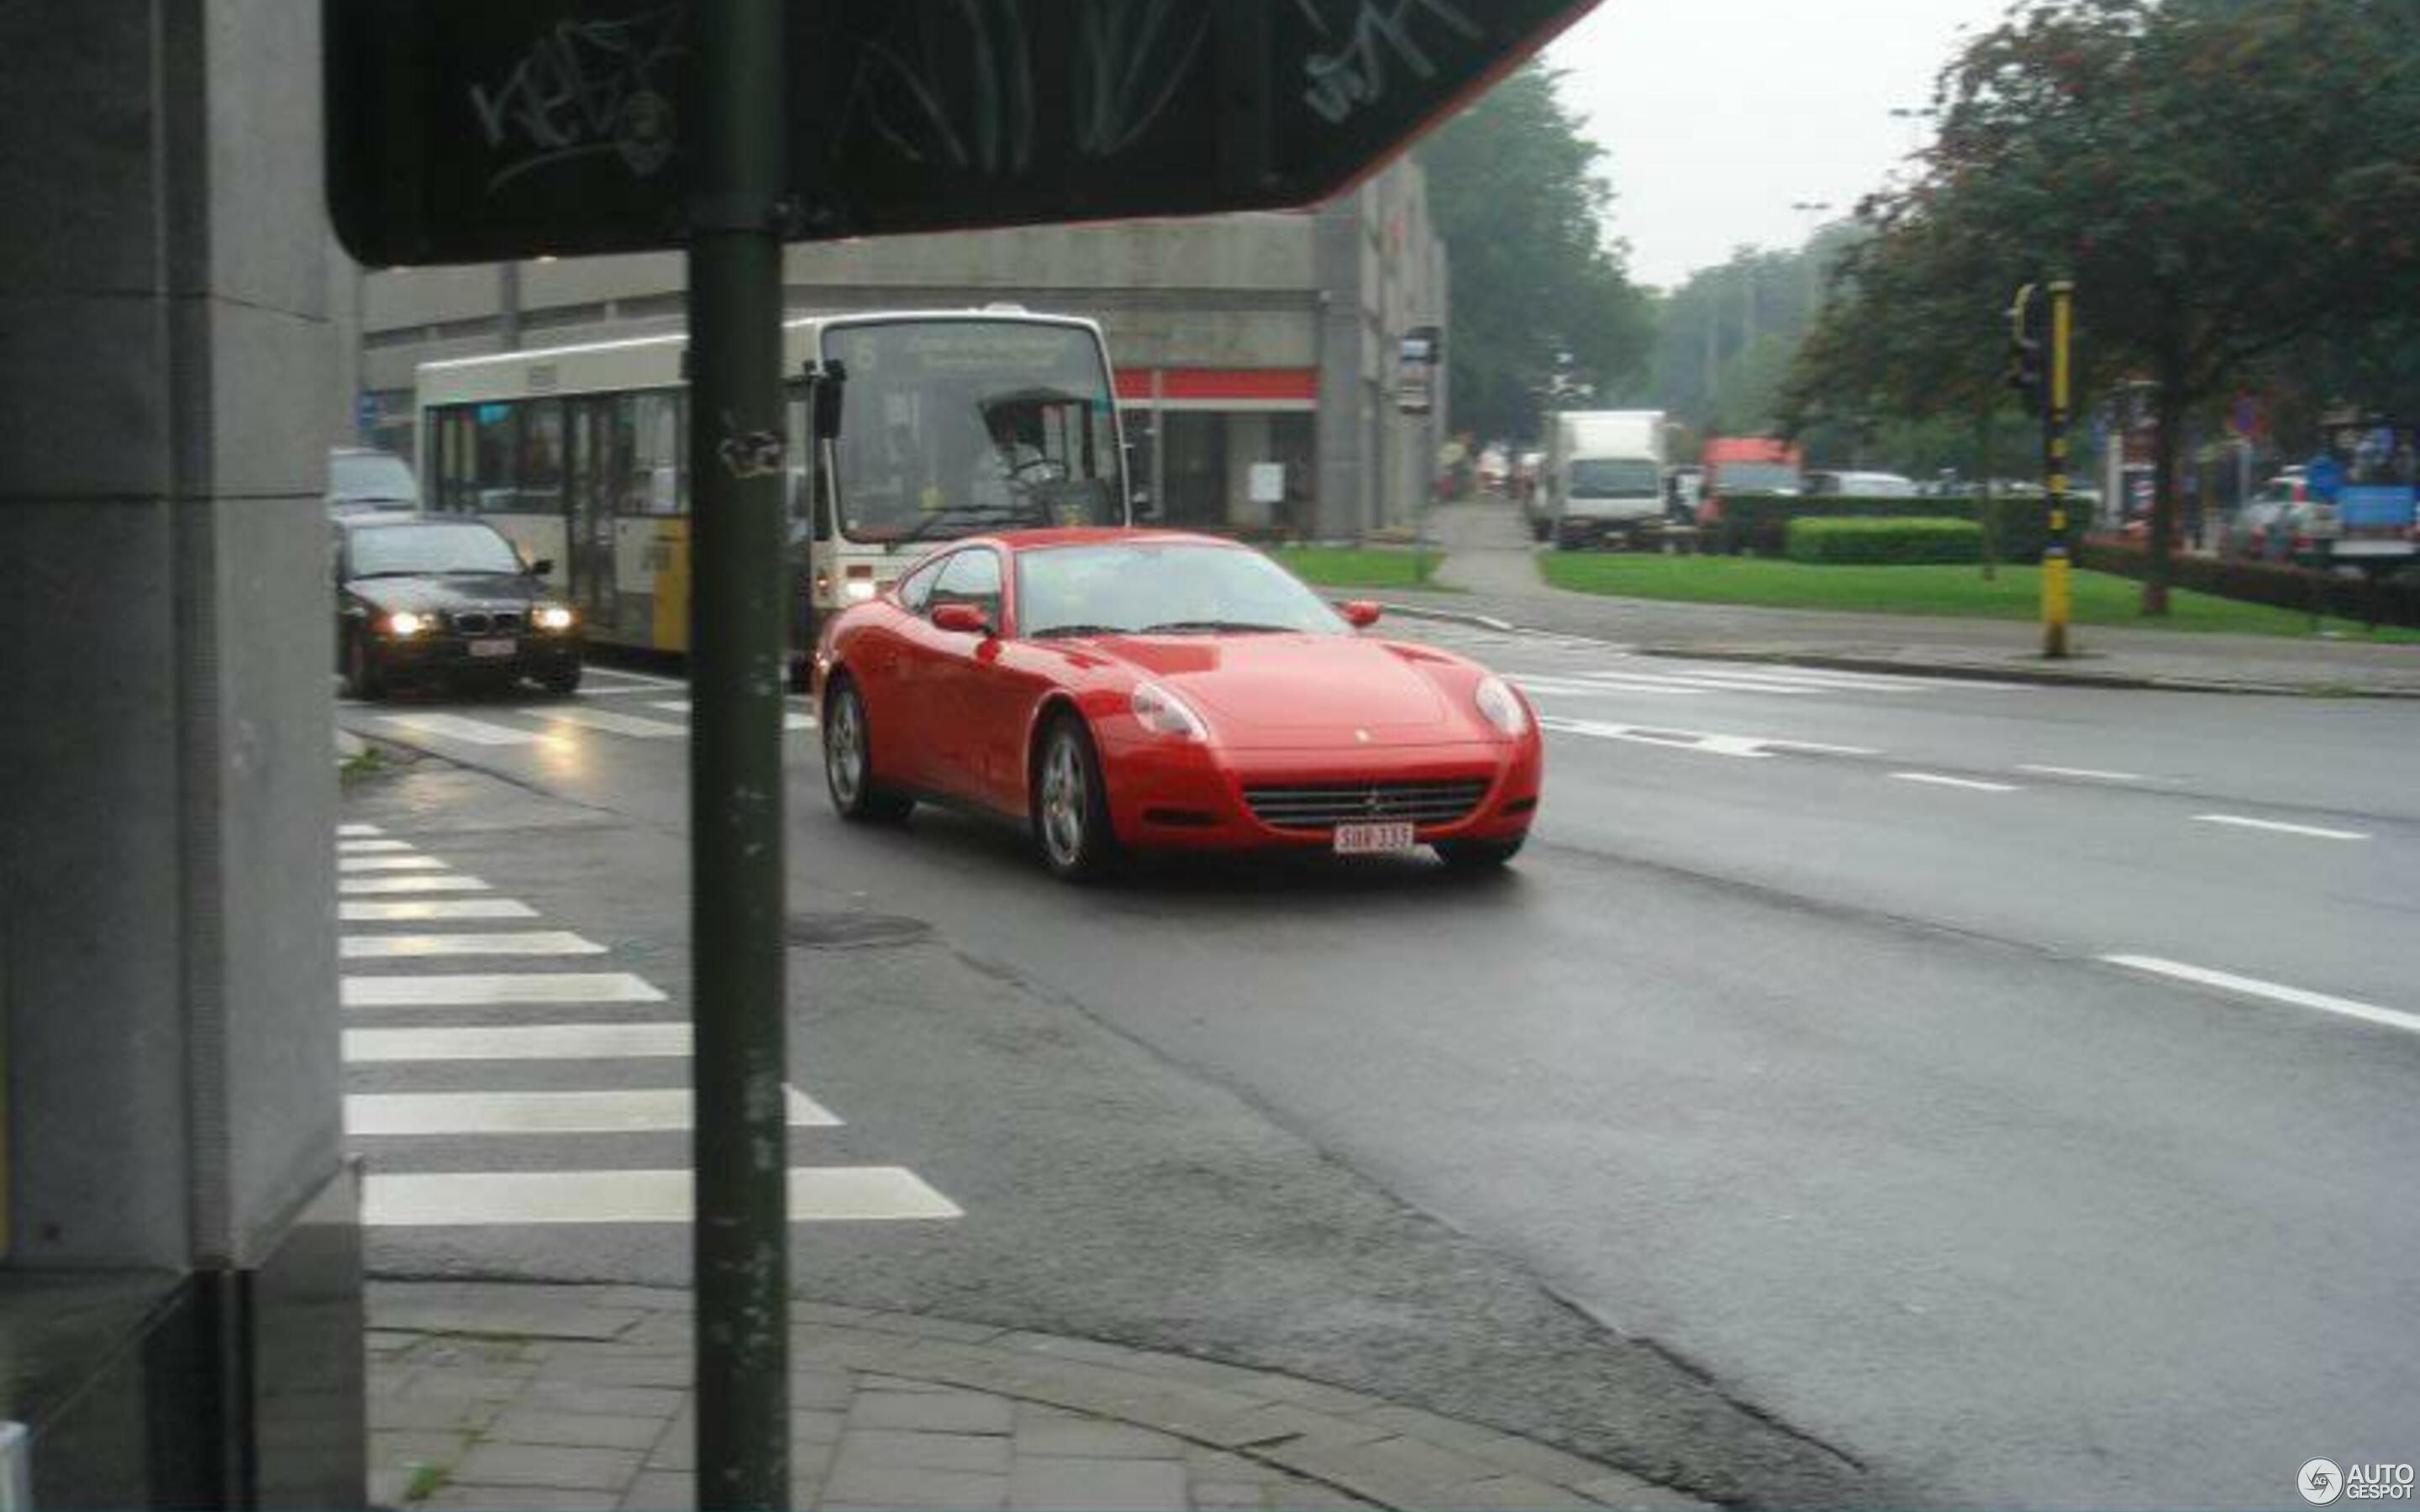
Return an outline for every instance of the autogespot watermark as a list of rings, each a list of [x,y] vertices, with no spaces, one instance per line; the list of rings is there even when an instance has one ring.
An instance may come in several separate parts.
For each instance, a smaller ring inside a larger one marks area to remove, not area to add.
[[[2339,1501],[2412,1501],[2414,1497],[2414,1469],[2411,1463],[2358,1462],[2341,1468],[2332,1460],[2317,1458],[2305,1463],[2297,1474],[2297,1488],[2306,1502],[2322,1506]]]

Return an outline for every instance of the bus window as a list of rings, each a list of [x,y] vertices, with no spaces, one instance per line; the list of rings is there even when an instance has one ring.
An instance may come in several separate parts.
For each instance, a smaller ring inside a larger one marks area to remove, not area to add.
[[[565,445],[563,403],[558,399],[530,401],[519,407],[521,411],[521,445],[518,471],[517,513],[561,513],[566,503],[564,471]]]
[[[625,515],[672,515],[684,513],[686,486],[681,396],[669,391],[623,395],[619,401],[628,435],[621,454],[628,459],[618,511]]]

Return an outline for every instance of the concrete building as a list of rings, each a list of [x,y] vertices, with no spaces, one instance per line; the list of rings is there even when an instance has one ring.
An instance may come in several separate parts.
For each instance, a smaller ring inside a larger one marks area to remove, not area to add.
[[[1429,221],[1423,173],[1404,160],[1327,207],[1312,211],[903,238],[791,247],[786,259],[787,303],[794,314],[901,307],[954,308],[1001,301],[1098,318],[1108,332],[1134,458],[1134,483],[1162,503],[1162,522],[1332,539],[1410,526],[1426,494],[1444,406],[1406,414],[1398,402],[1398,357],[1406,334],[1447,325],[1446,255]],[[682,258],[659,255],[370,272],[336,297],[360,303],[354,386],[377,406],[376,443],[412,455],[414,369],[419,363],[519,347],[546,347],[678,330],[684,318]]]

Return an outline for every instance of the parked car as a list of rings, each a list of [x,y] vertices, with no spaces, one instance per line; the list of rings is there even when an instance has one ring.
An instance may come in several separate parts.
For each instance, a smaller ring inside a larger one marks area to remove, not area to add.
[[[419,488],[409,463],[395,454],[365,448],[337,447],[330,450],[326,502],[332,517],[349,514],[389,512],[414,513],[422,507]]]
[[[1807,473],[1805,490],[1808,496],[1853,498],[1912,498],[1917,496],[1917,486],[1914,480],[1900,474],[1870,471],[1819,471]]]
[[[830,800],[846,821],[896,821],[922,800],[1002,816],[1025,826],[1045,867],[1065,880],[1096,877],[1126,851],[1323,851],[1350,856],[1431,847],[1450,867],[1500,868],[1521,849],[1536,812],[1544,759],[1539,727],[1525,699],[1505,681],[1461,656],[1354,634],[1378,618],[1375,604],[1336,609],[1264,555],[1228,540],[1169,531],[1068,529],[1008,532],[953,544],[870,600],[828,622],[814,660]]]
[[[558,695],[575,692],[582,679],[582,641],[577,614],[541,581],[551,562],[526,563],[502,533],[476,518],[365,511],[334,518],[335,653],[347,697],[375,701],[395,684],[410,681],[500,686],[529,677]]]

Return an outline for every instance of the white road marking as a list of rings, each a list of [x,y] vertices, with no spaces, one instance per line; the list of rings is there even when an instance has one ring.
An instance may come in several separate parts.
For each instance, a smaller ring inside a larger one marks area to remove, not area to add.
[[[2141,775],[2122,772],[2044,764],[2019,764],[2016,770],[2040,775],[2115,782],[2138,782],[2148,779]]]
[[[682,679],[616,668],[609,670],[593,667],[586,669],[591,678],[604,678],[610,685],[619,683],[644,687],[686,687],[686,683]]]
[[[340,855],[403,854],[413,852],[414,847],[407,841],[390,839],[348,839],[338,841],[337,850]]]
[[[693,712],[692,701],[688,700],[675,700],[672,701],[652,701],[650,706],[660,710],[687,714]]]
[[[686,1132],[692,1127],[692,1094],[688,1088],[637,1089],[512,1092],[385,1093],[350,1094],[344,1099],[346,1134],[360,1136],[500,1135]],[[786,1121],[789,1127],[838,1127],[842,1121],[794,1088],[786,1089]]]
[[[339,920],[347,923],[521,919],[539,918],[537,910],[513,899],[469,899],[339,903]]]
[[[1800,692],[1855,692],[1907,693],[1921,691],[1919,686],[1869,679],[1854,680],[1828,675],[1724,669],[1692,669],[1681,674],[1692,679],[1754,688],[1778,688]]]
[[[819,723],[814,716],[785,710],[783,728],[788,732],[817,729]],[[693,706],[690,700],[654,702],[650,706],[667,711],[687,714],[693,713]]]
[[[395,872],[448,871],[447,863],[435,856],[412,855],[348,856],[338,857],[339,872],[351,873]]]
[[[630,684],[610,687],[584,686],[577,691],[580,697],[612,697],[646,695],[660,691],[660,687],[651,684]]]
[[[2021,791],[2018,785],[1929,773],[1908,771],[1890,773],[1893,779],[1978,792],[2002,793]]]
[[[460,874],[422,874],[416,875],[351,876],[338,878],[338,892],[344,895],[421,893],[489,890],[490,885],[477,878]]]
[[[2193,816],[2196,822],[2342,841],[2363,841],[2372,838],[2365,833],[2225,814],[2200,814]]]
[[[344,1060],[353,1063],[488,1061],[557,1059],[686,1058],[691,1055],[692,1032],[688,1023],[596,1024],[345,1029],[342,1036]]]
[[[544,931],[539,932],[440,934],[347,935],[340,940],[340,959],[392,959],[472,956],[578,956],[605,954],[607,948],[570,932]]]
[[[377,837],[384,833],[378,825],[357,823],[347,823],[336,825],[336,834],[340,839],[345,838]]]
[[[1514,674],[1511,680],[1525,692],[1545,697],[1586,696],[1635,693],[1663,696],[1704,697],[1711,689],[1666,683],[1634,682],[1618,682],[1609,678],[1541,678]]]
[[[688,1170],[633,1171],[372,1174],[364,1180],[363,1222],[373,1227],[415,1227],[624,1223],[688,1224],[692,1218],[692,1175]],[[897,1166],[793,1167],[788,1174],[788,1211],[792,1222],[933,1220],[960,1218],[964,1211],[909,1170]]]
[[[382,722],[428,735],[481,746],[504,746],[535,744],[549,738],[540,733],[491,723],[488,721],[443,714],[382,716]]]
[[[640,738],[686,739],[690,733],[686,726],[659,720],[605,711],[576,708],[554,708],[534,714],[552,721]]]
[[[346,975],[340,981],[341,1001],[348,1008],[474,1006],[577,1003],[660,1002],[667,1000],[663,992],[631,973],[461,974],[396,977]]]
[[[2335,1014],[2412,1033],[2420,1033],[2420,1015],[2154,957],[2132,955],[2105,955],[2103,961],[2122,967]]]
[[[1869,748],[1773,738],[1666,729],[1542,716],[1538,719],[1543,730],[1742,759],[1766,759],[1780,753],[1869,756],[1880,753]]]

